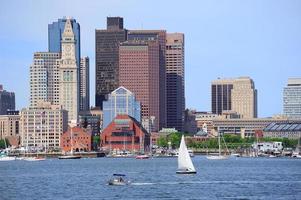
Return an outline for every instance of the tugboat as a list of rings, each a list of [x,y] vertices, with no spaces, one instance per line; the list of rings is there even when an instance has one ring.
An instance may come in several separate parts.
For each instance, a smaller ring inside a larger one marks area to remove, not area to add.
[[[130,181],[126,180],[126,175],[122,174],[113,174],[113,177],[108,181],[108,185],[113,185],[120,186],[129,185],[130,183]]]

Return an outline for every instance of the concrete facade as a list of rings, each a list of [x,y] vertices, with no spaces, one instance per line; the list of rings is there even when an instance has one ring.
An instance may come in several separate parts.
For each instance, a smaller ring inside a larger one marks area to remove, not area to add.
[[[80,111],[88,111],[90,108],[90,88],[89,69],[89,57],[82,57],[80,63]]]
[[[9,110],[15,110],[15,93],[13,92],[9,92],[5,90],[4,90],[2,85],[0,85],[0,115],[6,115],[8,109]]]
[[[289,116],[287,117],[301,119],[301,78],[290,78],[289,77],[288,82],[286,87],[284,87],[283,94],[283,111],[284,115]]]

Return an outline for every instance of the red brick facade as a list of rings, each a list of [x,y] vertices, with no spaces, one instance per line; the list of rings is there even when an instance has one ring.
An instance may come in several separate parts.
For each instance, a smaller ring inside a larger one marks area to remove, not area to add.
[[[124,150],[134,152],[149,151],[150,137],[149,133],[142,127],[140,123],[133,118],[127,115],[118,115],[104,130],[101,135],[101,147],[108,150]]]
[[[71,142],[71,130],[69,127],[68,131],[62,134],[60,140],[60,146],[62,151],[66,152],[70,152],[71,150],[71,146],[73,147],[73,151],[75,152],[82,151],[91,151],[91,141],[92,143],[91,137],[91,133],[82,128],[78,127],[73,127],[72,130],[72,145]]]

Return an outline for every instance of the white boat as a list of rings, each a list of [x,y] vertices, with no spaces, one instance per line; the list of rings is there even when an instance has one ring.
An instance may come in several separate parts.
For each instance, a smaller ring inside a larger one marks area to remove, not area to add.
[[[8,156],[4,155],[6,156],[1,156],[0,159],[0,161],[12,161],[17,160],[15,159],[17,158]]]
[[[134,158],[139,159],[149,159],[149,156],[144,154],[142,155],[138,155]]]
[[[123,174],[113,174],[113,177],[108,181],[108,185],[113,185],[120,186],[129,185],[130,183],[130,181],[126,180],[126,176]]]
[[[30,162],[35,161],[44,161],[47,159],[43,157],[39,157],[37,156],[35,157],[24,157],[23,160],[28,161],[32,161]]]
[[[175,172],[178,174],[196,174],[196,171],[189,154],[186,145],[184,137],[184,135],[182,135],[179,151],[178,160],[178,170]]]
[[[218,137],[219,151],[218,155],[210,155],[206,156],[207,159],[212,160],[224,160],[229,158],[230,157],[226,155],[222,155],[221,152],[221,138],[219,130],[218,132]],[[224,142],[225,144],[225,141]]]

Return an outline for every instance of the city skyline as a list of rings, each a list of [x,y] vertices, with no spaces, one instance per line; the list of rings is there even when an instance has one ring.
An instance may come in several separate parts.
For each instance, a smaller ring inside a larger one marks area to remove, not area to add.
[[[55,6],[55,1],[39,2],[28,1],[24,2],[18,2],[20,9],[16,9],[16,1],[3,3],[0,9],[0,24],[3,28],[0,38],[1,45],[0,54],[0,64],[1,68],[0,83],[4,85],[7,90],[15,92],[17,110],[29,106],[29,68],[32,62],[32,53],[38,51],[47,51],[47,25],[64,16],[72,16],[81,26],[81,39],[82,55],[90,56],[90,82],[91,88],[90,93],[91,105],[94,105],[95,86],[95,29],[105,29],[107,16],[117,16],[124,17],[126,29],[163,29],[169,32],[180,32],[185,34],[185,87],[186,107],[196,109],[200,111],[210,111],[210,82],[218,78],[230,78],[242,76],[249,76],[254,80],[258,94],[258,117],[264,117],[282,113],[282,104],[283,88],[286,84],[288,78],[301,76],[300,64],[301,58],[301,40],[299,36],[301,24],[301,16],[298,12],[301,7],[301,3],[296,1],[268,1],[264,2],[258,1],[246,1],[242,2],[232,1],[228,4],[224,2],[196,2],[197,5],[173,5],[176,10],[185,9],[190,11],[181,15],[172,12],[167,16],[164,11],[169,6],[167,2],[163,2],[158,8],[158,13],[154,17],[150,6],[156,5],[142,6],[148,2],[142,3],[139,7],[132,1],[123,2],[119,1],[112,3],[91,1],[81,3],[87,6],[83,10],[79,2],[72,4],[67,1],[59,7]],[[40,12],[43,7],[48,7],[49,12]],[[9,18],[14,19],[14,24],[10,22]],[[111,6],[115,3],[121,7]],[[65,9],[71,5],[71,10]],[[129,13],[133,8],[134,14]]]

